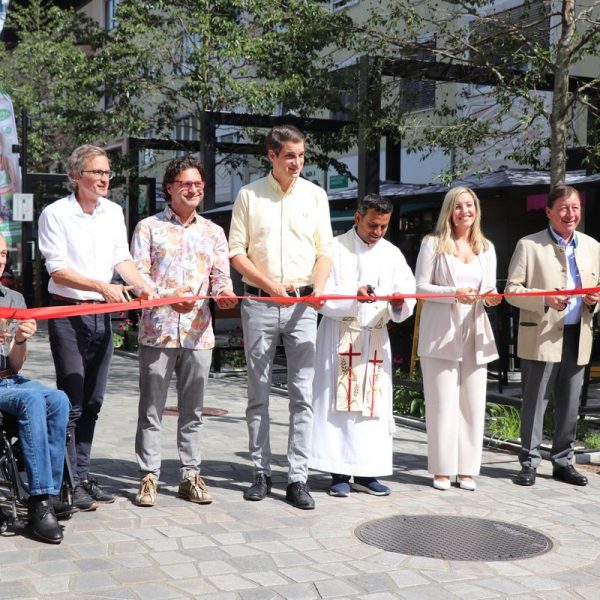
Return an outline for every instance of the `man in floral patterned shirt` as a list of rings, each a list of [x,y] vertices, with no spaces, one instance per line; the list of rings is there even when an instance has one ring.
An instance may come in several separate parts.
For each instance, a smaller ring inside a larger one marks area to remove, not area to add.
[[[161,461],[160,441],[162,415],[172,374],[176,373],[178,401],[178,448],[180,460],[180,484],[178,494],[187,500],[202,504],[211,503],[212,499],[200,474],[200,434],[204,393],[215,342],[208,300],[194,300],[144,310],[140,321],[139,340],[140,398],[135,448],[141,476],[140,488],[134,503],[140,506],[154,506],[156,500]],[[221,308],[231,308],[237,303],[229,274],[228,245],[222,228],[198,215],[196,210],[203,197],[204,177],[201,163],[190,156],[173,160],[167,167],[163,180],[163,191],[171,203],[164,211],[141,221],[136,228],[132,242],[132,253],[136,267],[150,286],[162,297],[201,296],[213,295]]]

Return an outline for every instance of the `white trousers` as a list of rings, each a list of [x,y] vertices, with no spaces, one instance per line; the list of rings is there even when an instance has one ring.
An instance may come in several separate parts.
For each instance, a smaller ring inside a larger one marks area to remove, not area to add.
[[[428,445],[428,471],[433,474],[451,476],[460,474],[474,476],[479,474],[481,462],[486,400],[487,364],[476,365],[474,347],[467,349],[461,361],[421,357],[426,411],[426,421]]]

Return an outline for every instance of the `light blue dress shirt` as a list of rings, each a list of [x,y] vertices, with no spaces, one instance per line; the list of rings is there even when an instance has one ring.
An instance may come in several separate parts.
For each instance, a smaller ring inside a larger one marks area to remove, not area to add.
[[[576,261],[575,253],[575,249],[577,245],[577,235],[575,231],[568,243],[549,226],[549,230],[556,243],[562,248],[565,253],[566,258],[567,276],[566,289],[581,288],[581,279]],[[570,296],[564,311],[564,325],[570,325],[579,324],[581,317],[583,303],[582,296]]]

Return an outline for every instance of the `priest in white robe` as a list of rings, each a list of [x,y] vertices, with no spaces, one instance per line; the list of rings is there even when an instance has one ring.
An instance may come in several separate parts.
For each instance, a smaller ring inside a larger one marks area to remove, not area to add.
[[[336,496],[349,496],[351,489],[377,495],[388,495],[391,489],[378,481],[376,477],[392,475],[393,469],[393,436],[395,425],[392,412],[393,395],[391,350],[387,327],[388,321],[401,322],[413,313],[415,299],[402,299],[401,294],[415,294],[415,278],[404,257],[398,248],[383,238],[387,230],[392,212],[392,202],[371,193],[361,201],[355,216],[355,226],[348,232],[334,239],[333,266],[325,291],[325,295],[356,296],[362,300],[328,300],[320,310],[323,316],[318,329],[315,375],[313,390],[313,407],[314,419],[312,453],[308,467],[333,474],[329,494]],[[400,295],[397,301],[371,301],[372,296]]]

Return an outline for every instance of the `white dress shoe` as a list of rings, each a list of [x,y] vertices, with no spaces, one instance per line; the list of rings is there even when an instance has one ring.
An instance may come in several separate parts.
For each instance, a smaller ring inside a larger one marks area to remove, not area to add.
[[[450,489],[450,484],[451,486],[450,480],[449,478],[445,479],[436,479],[434,476],[433,482],[433,486],[435,489],[444,491]]]
[[[477,486],[475,481],[471,478],[472,479],[463,479],[459,477],[458,479],[459,487],[464,490],[471,491],[475,491]]]

